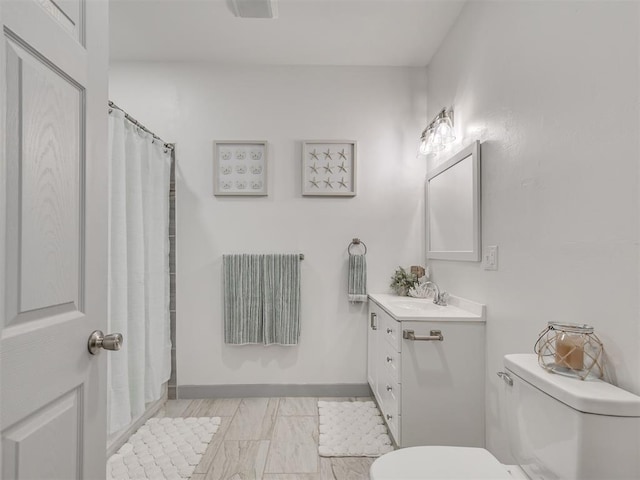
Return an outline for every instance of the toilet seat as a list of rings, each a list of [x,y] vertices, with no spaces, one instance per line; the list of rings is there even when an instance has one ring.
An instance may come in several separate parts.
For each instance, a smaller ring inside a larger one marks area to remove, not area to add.
[[[485,449],[468,447],[434,446],[421,446],[401,449],[385,454],[374,461],[370,470],[370,480],[390,480],[431,479],[438,480],[453,479],[460,480],[464,479],[475,480],[514,480],[514,476],[509,472],[506,466],[502,464]]]

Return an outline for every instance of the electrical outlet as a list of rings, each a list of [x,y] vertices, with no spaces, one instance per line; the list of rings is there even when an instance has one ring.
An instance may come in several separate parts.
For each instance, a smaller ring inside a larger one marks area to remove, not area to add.
[[[493,246],[488,246],[484,248],[483,255],[483,268],[486,270],[498,270],[498,246]]]

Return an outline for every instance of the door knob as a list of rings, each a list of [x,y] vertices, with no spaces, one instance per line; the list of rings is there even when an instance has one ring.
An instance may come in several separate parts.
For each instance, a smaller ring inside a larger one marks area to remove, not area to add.
[[[101,349],[116,351],[121,349],[123,341],[123,337],[121,333],[116,333],[105,335],[101,330],[95,330],[90,336],[88,340],[88,349],[91,354],[95,355],[99,353]]]

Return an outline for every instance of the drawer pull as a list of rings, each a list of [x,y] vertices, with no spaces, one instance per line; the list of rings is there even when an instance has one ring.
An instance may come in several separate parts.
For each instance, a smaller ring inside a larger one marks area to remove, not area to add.
[[[393,331],[391,328],[387,328],[386,331],[389,335],[390,334],[394,332]]]
[[[497,375],[501,378],[502,378],[505,383],[510,386],[513,386],[513,381],[509,374],[505,372],[497,372]]]
[[[393,417],[392,415],[388,414],[386,414],[386,416],[387,420],[391,420]]]
[[[403,339],[415,341],[443,341],[444,339],[442,332],[439,330],[431,330],[429,336],[416,336],[414,330],[403,330]]]
[[[374,312],[373,311],[370,315],[370,326],[372,330],[377,330],[377,314]]]
[[[390,392],[394,389],[389,385],[386,385],[386,389],[389,393]]]
[[[389,364],[390,363],[393,361],[393,358],[388,356],[387,355],[386,360]]]

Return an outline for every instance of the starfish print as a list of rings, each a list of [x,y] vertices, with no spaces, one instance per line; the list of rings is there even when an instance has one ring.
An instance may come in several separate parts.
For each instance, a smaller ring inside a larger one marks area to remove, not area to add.
[[[312,187],[319,188],[320,188],[318,182],[315,177],[313,179],[309,181]]]
[[[329,160],[332,160],[330,149],[329,148],[326,152],[322,152],[322,153],[325,157],[325,161],[328,157]]]
[[[344,148],[339,152],[338,153],[339,157],[343,159],[343,160],[347,160],[345,154]]]
[[[313,165],[309,167],[311,171],[317,174],[318,174],[318,168],[316,164],[314,163]]]
[[[325,173],[331,174],[333,173],[331,167],[329,163],[327,163],[327,165],[323,167],[325,171]]]
[[[338,166],[338,171],[341,171],[347,173],[347,170],[345,166],[345,162],[343,161],[341,165]]]
[[[309,152],[309,156],[310,155],[312,159],[319,160],[318,155],[318,154],[314,148],[313,152]]]
[[[333,187],[332,183],[329,179],[325,179],[327,180],[324,180],[325,186],[326,186],[333,189]]]
[[[348,187],[344,180],[344,177],[342,177],[342,178],[338,183],[341,188],[343,187],[348,189]]]

